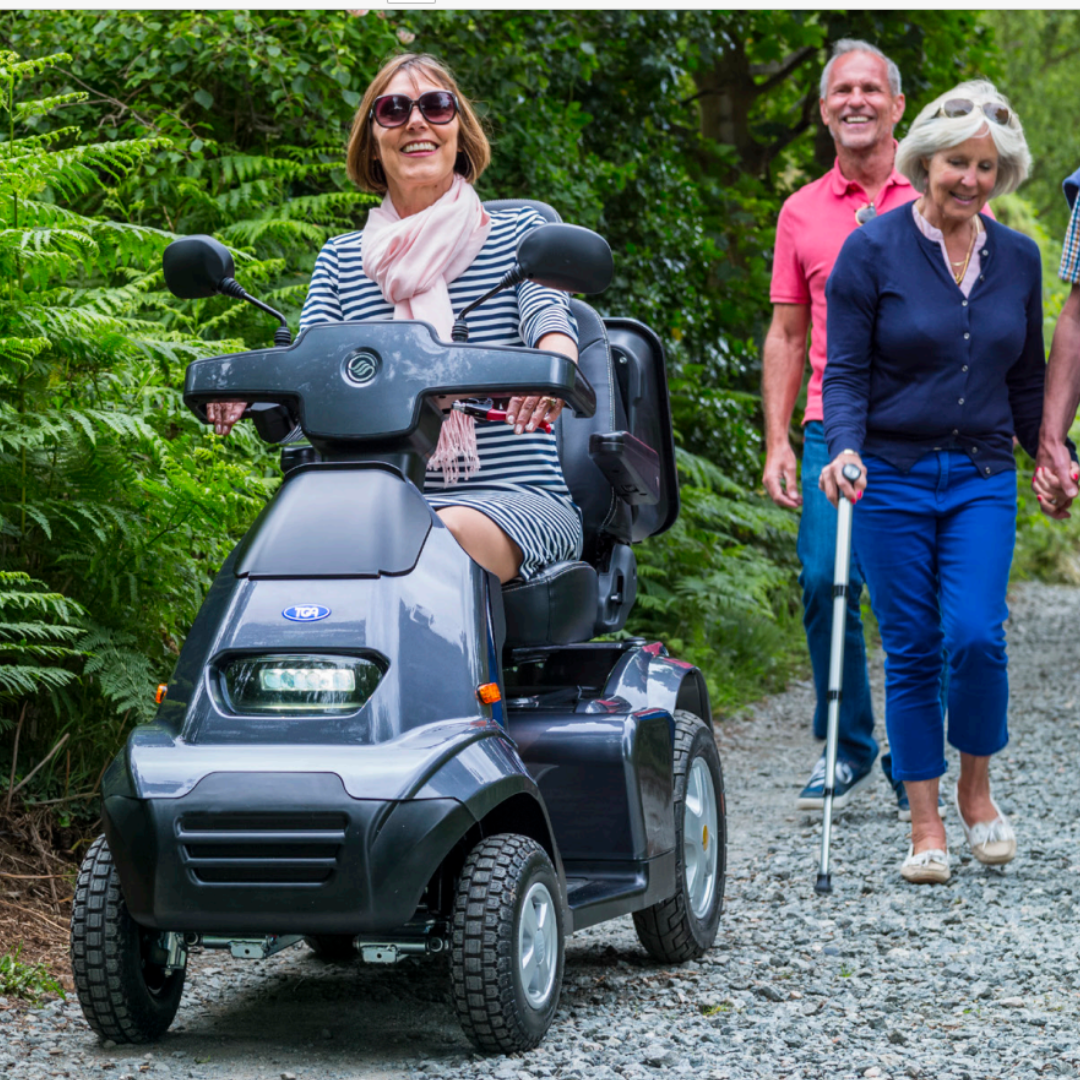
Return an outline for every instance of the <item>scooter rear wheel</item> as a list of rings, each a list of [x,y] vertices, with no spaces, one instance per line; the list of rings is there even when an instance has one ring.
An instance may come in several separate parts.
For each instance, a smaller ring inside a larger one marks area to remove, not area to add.
[[[162,1037],[174,1019],[183,991],[185,971],[167,972],[153,957],[159,932],[138,926],[130,916],[121,891],[119,877],[104,835],[95,840],[82,864],[77,881],[71,920],[71,961],[78,998],[88,1024],[103,1039],[129,1043],[146,1043]]]
[[[508,1053],[528,1050],[539,1044],[555,1016],[560,994],[564,960],[564,931],[558,879],[550,859],[539,843],[525,836],[506,834],[483,839],[469,854],[458,882],[454,912],[451,963],[452,993],[457,1014],[467,1036],[481,1051]]]
[[[675,712],[674,780],[677,870],[677,890],[673,896],[633,915],[639,940],[652,957],[664,963],[679,963],[700,957],[713,945],[721,916],[726,871],[727,837],[722,767],[711,728],[704,720],[686,711]]]

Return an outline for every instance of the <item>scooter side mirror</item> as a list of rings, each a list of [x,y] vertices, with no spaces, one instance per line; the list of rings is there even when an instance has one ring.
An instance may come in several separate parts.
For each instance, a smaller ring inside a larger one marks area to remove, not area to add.
[[[166,285],[176,297],[187,300],[206,298],[219,294],[223,280],[234,278],[235,268],[233,259],[227,248],[211,236],[198,234],[182,238],[170,244],[163,253],[163,268]]]
[[[612,252],[606,240],[590,230],[575,225],[551,223],[530,231],[517,246],[516,258],[522,276],[541,285],[569,293],[594,294],[603,292],[611,282],[614,270]]]

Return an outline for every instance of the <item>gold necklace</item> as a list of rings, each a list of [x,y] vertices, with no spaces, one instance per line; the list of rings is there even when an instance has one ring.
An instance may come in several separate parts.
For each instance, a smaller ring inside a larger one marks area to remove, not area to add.
[[[978,227],[972,219],[973,233],[966,256],[962,263],[961,269],[954,272],[954,278],[957,285],[961,285],[965,277],[979,231]],[[958,263],[952,263],[954,267]]]

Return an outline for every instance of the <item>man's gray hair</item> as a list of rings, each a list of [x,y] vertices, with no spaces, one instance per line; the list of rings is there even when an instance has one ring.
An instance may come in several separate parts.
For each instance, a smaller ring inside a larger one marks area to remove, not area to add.
[[[969,139],[989,134],[993,139],[999,156],[996,182],[990,194],[990,199],[1015,191],[1028,175],[1031,165],[1031,157],[1019,118],[993,84],[984,80],[973,80],[962,83],[931,101],[917,116],[907,135],[899,144],[895,162],[896,169],[909,180],[917,191],[925,192],[928,180],[928,171],[924,163],[938,152],[951,149]],[[969,113],[955,117],[939,115],[945,102],[951,99],[965,99],[976,105]],[[1003,125],[988,118],[980,107],[985,103],[1010,107],[1009,121]]]
[[[877,56],[885,62],[890,90],[893,97],[899,96],[902,91],[901,77],[897,65],[875,46],[865,41],[856,39],[841,39],[834,43],[831,56],[822,73],[820,83],[820,98],[827,98],[829,76],[837,59],[845,54],[853,52],[864,52]]]

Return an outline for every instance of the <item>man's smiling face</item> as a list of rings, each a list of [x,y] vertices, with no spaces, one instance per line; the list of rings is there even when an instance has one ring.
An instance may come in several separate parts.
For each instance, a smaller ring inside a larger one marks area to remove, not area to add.
[[[885,59],[870,53],[856,51],[843,54],[835,62],[829,74],[827,93],[820,103],[822,120],[828,127],[838,147],[854,151],[864,151],[892,139],[893,128],[903,115],[905,100],[902,94],[893,96],[889,83]]]

